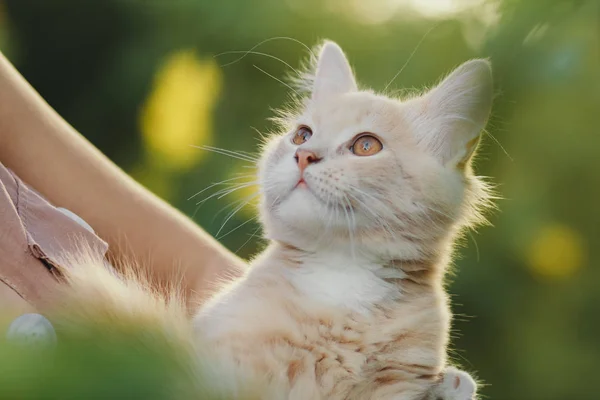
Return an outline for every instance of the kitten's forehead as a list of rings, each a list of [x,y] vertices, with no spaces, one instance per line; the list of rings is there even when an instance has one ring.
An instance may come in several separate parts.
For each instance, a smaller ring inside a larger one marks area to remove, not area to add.
[[[348,133],[352,131],[356,134],[367,131],[396,138],[400,135],[403,136],[409,128],[403,117],[402,105],[397,101],[366,92],[353,92],[334,97],[330,99],[310,104],[305,113],[304,118],[308,124],[312,124],[311,128],[318,132],[334,134]]]

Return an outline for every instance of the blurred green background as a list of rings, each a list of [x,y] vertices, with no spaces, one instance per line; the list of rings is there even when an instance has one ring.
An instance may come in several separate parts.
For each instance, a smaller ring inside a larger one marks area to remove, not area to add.
[[[461,62],[474,57],[489,57],[493,63],[497,96],[477,170],[499,184],[501,211],[491,216],[492,225],[466,237],[451,287],[457,319],[454,357],[488,384],[481,392],[489,399],[532,400],[598,399],[595,375],[600,355],[600,224],[600,131],[596,120],[600,113],[600,6],[597,0],[221,0],[0,0],[0,48],[23,75],[60,114],[127,172],[188,215],[237,254],[247,258],[260,249],[254,210],[249,204],[229,219],[229,214],[243,204],[254,191],[252,187],[197,203],[229,185],[218,185],[189,200],[195,193],[222,179],[240,178],[229,183],[250,182],[253,170],[247,162],[197,149],[190,145],[210,145],[238,151],[256,152],[259,133],[270,130],[270,109],[286,102],[288,89],[274,78],[282,79],[291,69],[274,58],[252,54],[233,63],[240,55],[219,53],[248,50],[268,38],[291,37],[311,47],[325,37],[336,41],[345,49],[362,83],[381,91],[415,51],[411,59],[389,88],[398,89],[430,85]],[[305,47],[294,41],[274,38],[254,50],[271,55],[297,68],[308,53]]]

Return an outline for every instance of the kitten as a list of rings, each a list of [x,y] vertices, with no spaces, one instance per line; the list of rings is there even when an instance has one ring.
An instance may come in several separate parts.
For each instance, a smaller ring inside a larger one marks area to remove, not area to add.
[[[270,245],[253,263],[244,277],[213,298],[193,319],[198,336],[212,344],[244,369],[259,371],[285,383],[289,399],[422,399],[429,394],[448,399],[465,400],[474,396],[474,381],[466,374],[450,368],[439,386],[435,385],[444,368],[450,318],[443,281],[453,242],[460,229],[481,219],[480,206],[487,202],[486,186],[472,174],[469,163],[490,113],[492,98],[491,70],[488,61],[476,60],[463,64],[435,88],[424,95],[402,101],[358,89],[350,66],[340,47],[328,41],[321,48],[314,76],[306,81],[311,94],[296,112],[285,114],[281,121],[285,132],[268,140],[258,167],[262,199],[260,213]]]
[[[269,245],[251,264],[244,276],[219,292],[198,310],[190,325],[182,306],[162,300],[132,277],[116,278],[99,262],[66,261],[65,277],[71,282],[69,307],[85,317],[158,326],[169,339],[201,355],[198,360],[217,360],[210,366],[229,397],[242,398],[245,390],[235,382],[260,380],[275,391],[258,397],[278,399],[467,400],[475,396],[475,383],[467,373],[446,366],[446,351],[451,316],[443,283],[454,241],[462,229],[482,221],[481,210],[490,202],[486,185],[473,174],[470,162],[491,109],[493,87],[489,62],[475,59],[460,66],[435,88],[418,97],[401,100],[359,90],[346,56],[336,44],[327,41],[320,50],[313,75],[303,81],[311,92],[296,111],[282,115],[283,133],[270,138],[263,149],[259,170],[261,197],[260,213]]]

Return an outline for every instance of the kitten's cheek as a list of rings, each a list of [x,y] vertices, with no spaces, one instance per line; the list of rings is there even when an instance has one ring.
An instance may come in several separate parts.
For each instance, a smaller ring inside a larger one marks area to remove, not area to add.
[[[269,204],[273,204],[274,207],[285,201],[293,192],[298,179],[296,172],[289,165],[281,164],[272,169],[271,173],[267,175],[261,183],[265,194],[265,199]]]

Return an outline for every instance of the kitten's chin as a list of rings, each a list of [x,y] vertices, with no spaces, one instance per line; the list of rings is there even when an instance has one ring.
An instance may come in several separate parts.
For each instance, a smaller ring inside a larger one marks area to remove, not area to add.
[[[312,193],[308,187],[304,186],[298,186],[291,192],[287,198],[280,203],[275,211],[277,219],[289,226],[300,228],[302,230],[306,228],[314,229],[324,225],[328,219],[328,211],[326,205]]]

